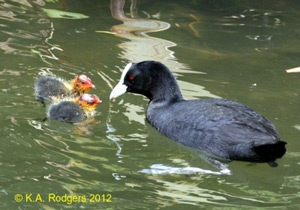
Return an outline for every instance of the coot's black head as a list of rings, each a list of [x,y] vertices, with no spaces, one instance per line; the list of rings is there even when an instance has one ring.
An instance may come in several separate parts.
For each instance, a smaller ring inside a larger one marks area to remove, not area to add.
[[[125,92],[129,92],[141,94],[147,97],[151,100],[168,100],[172,99],[181,100],[182,98],[178,85],[174,77],[171,72],[166,66],[159,62],[153,61],[144,61],[137,63],[129,63],[124,69],[119,82],[112,91],[110,95],[111,100],[125,93]]]

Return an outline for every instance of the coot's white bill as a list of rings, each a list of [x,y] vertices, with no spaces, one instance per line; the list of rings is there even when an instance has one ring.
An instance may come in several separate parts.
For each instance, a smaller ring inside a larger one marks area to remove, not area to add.
[[[109,100],[113,100],[123,94],[127,91],[127,87],[124,83],[124,79],[128,71],[132,65],[132,63],[128,63],[130,64],[127,64],[123,71],[119,82],[112,91],[109,98],[111,99]]]

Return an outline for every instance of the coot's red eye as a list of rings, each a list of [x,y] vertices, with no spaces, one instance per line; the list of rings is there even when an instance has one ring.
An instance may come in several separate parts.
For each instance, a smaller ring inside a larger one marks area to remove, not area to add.
[[[133,77],[135,76],[131,75],[127,78],[131,81],[135,78]]]

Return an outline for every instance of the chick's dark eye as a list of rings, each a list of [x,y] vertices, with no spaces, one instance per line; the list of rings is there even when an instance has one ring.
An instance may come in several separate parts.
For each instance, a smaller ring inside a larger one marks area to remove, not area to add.
[[[86,83],[82,81],[81,83],[84,85]]]

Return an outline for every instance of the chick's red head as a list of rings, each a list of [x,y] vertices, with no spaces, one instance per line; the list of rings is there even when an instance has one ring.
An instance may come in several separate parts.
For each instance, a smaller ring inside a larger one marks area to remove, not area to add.
[[[80,96],[79,101],[80,102],[78,102],[81,107],[83,107],[83,109],[91,110],[95,109],[96,105],[100,104],[102,102],[97,96],[92,94],[84,93],[84,94]]]
[[[83,74],[79,75],[77,75],[74,80],[73,83],[73,92],[76,93],[83,94],[81,93],[89,92],[92,88],[96,87],[93,84],[91,79],[85,75]]]

